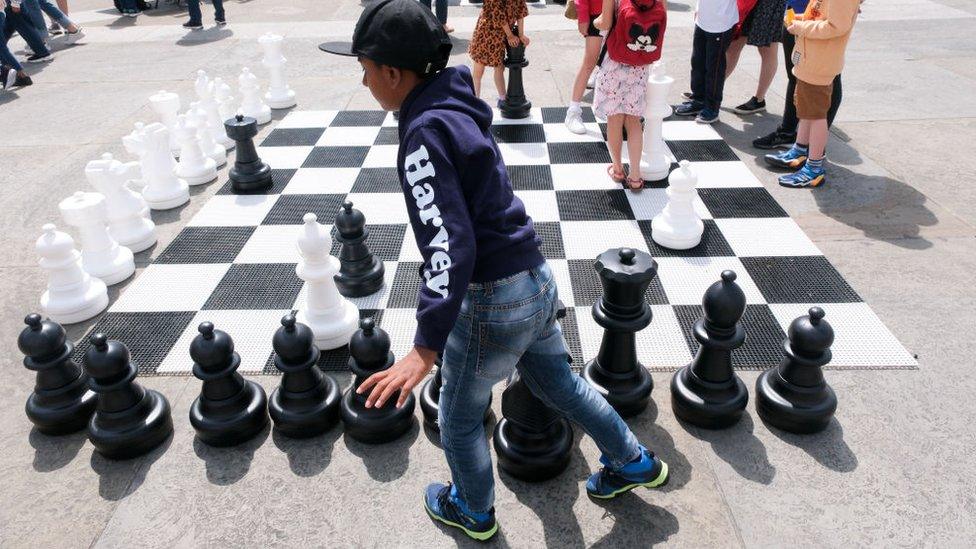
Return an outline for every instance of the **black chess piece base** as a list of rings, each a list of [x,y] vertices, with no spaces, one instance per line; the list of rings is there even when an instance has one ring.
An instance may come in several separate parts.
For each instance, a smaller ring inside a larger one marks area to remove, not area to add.
[[[276,430],[289,437],[296,438],[308,438],[316,436],[329,430],[339,421],[340,392],[337,383],[329,377],[323,376],[321,385],[299,393],[283,391],[281,386],[272,393],[269,403],[269,411]]]
[[[100,454],[109,459],[130,459],[147,453],[165,441],[174,430],[168,401],[158,392],[146,389],[143,398],[135,407],[115,412],[97,411],[89,424],[89,439]],[[135,376],[133,371],[133,375],[125,377],[119,384],[130,383]]]
[[[272,187],[273,183],[270,166],[261,162],[255,172],[245,172],[236,166],[230,169],[229,176],[232,186],[233,191],[242,193],[253,192],[267,189]]]
[[[671,384],[672,400],[672,409],[678,418],[694,425],[709,429],[718,429],[730,426],[739,421],[748,401],[748,392],[745,385],[737,375],[723,382],[709,382],[696,376],[690,365],[682,368],[673,376]]]
[[[498,459],[499,467],[512,476],[528,482],[539,482],[553,478],[563,472],[569,464],[573,439],[573,432],[570,422],[564,418],[560,418],[543,431],[535,432],[524,429],[514,422],[502,418],[496,426],[493,436],[493,443]]]
[[[189,417],[199,439],[208,445],[221,447],[238,445],[254,437],[267,425],[268,417],[266,410],[267,399],[264,389],[254,381],[244,380],[243,388],[236,395],[223,399],[197,398],[191,406]]]
[[[414,412],[416,405],[416,401],[413,395],[409,396],[403,407],[396,409],[395,394],[382,408],[365,408],[366,395],[358,395],[351,389],[345,393],[342,399],[340,409],[345,431],[349,436],[361,442],[371,444],[378,444],[393,441],[408,432],[414,423]]]
[[[756,384],[756,409],[761,418],[769,424],[786,431],[801,434],[815,433],[824,430],[829,424],[837,407],[837,398],[833,390],[825,383],[809,387],[800,386],[784,380],[776,367],[762,373],[758,378]]]
[[[83,375],[68,384],[56,389],[35,389],[28,399],[25,408],[28,418],[41,433],[48,435],[62,435],[76,432],[86,428],[96,408],[97,402],[97,395],[89,390],[88,377]]]
[[[434,373],[422,386],[420,393],[420,405],[424,420],[424,425],[428,428],[436,432],[440,432],[439,423],[439,398],[442,381],[439,365]],[[486,407],[484,421],[487,422],[491,416],[491,404],[492,400],[490,396],[488,406]]]
[[[338,272],[334,277],[339,293],[346,297],[363,297],[375,293],[383,286],[385,269],[382,261],[374,256],[369,256],[366,263],[361,266],[346,265],[349,272]]]
[[[646,409],[650,401],[650,395],[653,389],[653,380],[649,372],[641,365],[625,375],[607,371],[599,366],[598,359],[594,359],[587,363],[582,372],[584,379],[599,392],[622,417],[632,417]]]

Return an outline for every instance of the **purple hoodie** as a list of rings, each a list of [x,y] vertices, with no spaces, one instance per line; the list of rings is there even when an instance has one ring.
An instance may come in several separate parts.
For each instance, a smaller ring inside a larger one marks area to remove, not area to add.
[[[501,154],[490,132],[492,112],[486,103],[474,95],[470,70],[464,66],[445,68],[413,89],[401,105],[399,116],[399,134],[398,171],[415,237],[424,260],[417,312],[418,324],[414,344],[441,352],[455,322],[469,282],[482,283],[503,278],[540,265],[545,261],[538,248],[541,243],[521,201],[514,195]]]

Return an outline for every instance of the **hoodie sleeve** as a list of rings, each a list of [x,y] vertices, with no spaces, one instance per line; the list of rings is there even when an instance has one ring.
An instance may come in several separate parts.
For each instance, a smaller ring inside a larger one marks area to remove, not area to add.
[[[858,13],[860,0],[833,0],[828,6],[826,20],[796,21],[796,35],[812,39],[831,39],[848,33],[852,28]]]
[[[407,199],[407,206],[416,240],[424,261],[416,315],[418,323],[413,344],[439,352],[443,350],[458,313],[472,275],[476,254],[474,232],[458,174],[452,158],[450,143],[441,131],[424,124],[412,132],[406,139],[402,183]]]

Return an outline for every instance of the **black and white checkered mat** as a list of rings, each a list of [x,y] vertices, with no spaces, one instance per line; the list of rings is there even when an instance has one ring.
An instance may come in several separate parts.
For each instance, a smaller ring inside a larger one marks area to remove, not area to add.
[[[698,345],[691,337],[691,326],[700,315],[703,291],[727,268],[735,271],[747,298],[745,345],[734,354],[734,364],[743,369],[763,369],[780,361],[786,326],[813,305],[823,306],[836,332],[833,369],[914,368],[917,363],[712,128],[691,122],[665,120],[664,137],[675,158],[690,160],[699,177],[698,211],[705,220],[704,241],[695,249],[680,253],[659,247],[650,237],[651,220],[667,203],[665,183],[654,184],[640,193],[630,193],[608,179],[605,169],[610,160],[600,125],[586,112],[587,135],[570,134],[563,125],[564,108],[533,109],[531,118],[511,122],[496,115],[493,131],[511,175],[512,184],[534,221],[569,313],[562,324],[577,367],[597,353],[602,332],[589,314],[601,290],[593,265],[596,255],[609,248],[626,246],[649,252],[659,263],[658,275],[646,295],[655,315],[652,324],[636,336],[639,359],[651,370],[671,371],[689,362]],[[261,195],[234,195],[226,182],[164,251],[125,291],[93,328],[127,343],[142,374],[190,375],[189,345],[201,321],[208,320],[233,336],[245,373],[277,373],[271,364],[271,339],[281,316],[303,303],[303,283],[294,273],[299,257],[296,244],[304,213],[313,211],[324,224],[332,221],[346,198],[365,214],[370,233],[368,245],[386,263],[386,284],[377,294],[354,300],[364,315],[374,316],[391,335],[395,355],[402,356],[412,344],[420,256],[408,225],[407,209],[396,178],[397,130],[393,116],[381,111],[298,111],[288,114],[259,146],[260,156],[274,168],[274,188]],[[347,351],[323,352],[322,368],[345,369]]]

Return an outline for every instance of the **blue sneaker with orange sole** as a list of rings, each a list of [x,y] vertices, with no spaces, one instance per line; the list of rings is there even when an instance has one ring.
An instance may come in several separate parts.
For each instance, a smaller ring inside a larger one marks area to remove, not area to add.
[[[600,461],[605,466],[599,471],[590,476],[587,482],[586,489],[589,496],[599,499],[610,499],[638,487],[655,488],[663,486],[667,483],[669,474],[668,465],[641,445],[641,456],[618,470],[611,468],[609,462],[602,456]]]
[[[778,181],[781,186],[794,188],[817,187],[825,182],[825,172],[822,167],[818,168],[811,167],[808,162],[797,172],[779,177]]]
[[[425,509],[431,518],[449,526],[460,529],[470,538],[480,541],[486,541],[495,535],[498,529],[494,508],[485,513],[477,513],[471,512],[457,494],[456,489],[451,484],[431,483],[426,489],[424,501]]]
[[[802,167],[805,163],[808,157],[808,149],[805,147],[800,147],[794,144],[791,148],[783,152],[764,155],[764,159],[767,165],[775,168],[789,170],[796,170]]]

